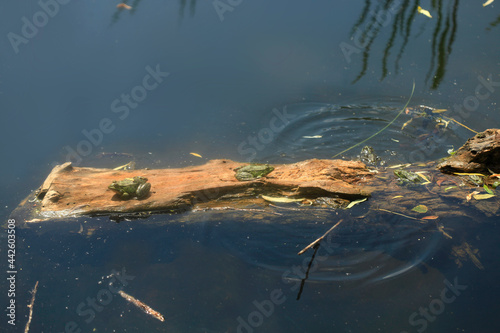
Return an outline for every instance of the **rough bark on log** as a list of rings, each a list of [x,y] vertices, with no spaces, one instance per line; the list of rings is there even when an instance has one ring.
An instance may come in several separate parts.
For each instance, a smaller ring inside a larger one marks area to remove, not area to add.
[[[470,173],[478,173],[492,171],[495,173],[500,173],[500,129],[489,129],[485,131],[477,134],[472,138],[471,138],[452,156],[445,161],[438,165],[438,167],[442,172],[449,173],[457,172]]]
[[[251,181],[237,181],[234,169],[245,164],[227,160],[213,160],[203,165],[177,169],[165,169],[124,171],[79,167],[73,167],[69,162],[54,168],[40,189],[38,197],[41,201],[39,209],[40,216],[46,218],[89,215],[100,215],[116,213],[183,211],[200,202],[214,201],[225,196],[235,196],[254,195],[260,193],[282,196],[306,198],[324,196],[354,199],[369,196],[371,191],[365,186],[373,176],[363,163],[354,161],[313,159],[293,164],[283,165],[274,165],[274,170],[265,177]],[[144,199],[123,200],[107,187],[113,181],[136,176],[145,176],[152,185],[150,194]]]

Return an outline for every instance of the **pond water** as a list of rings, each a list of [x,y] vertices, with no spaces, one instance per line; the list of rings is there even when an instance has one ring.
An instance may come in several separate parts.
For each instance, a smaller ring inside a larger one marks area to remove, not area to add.
[[[5,276],[0,284],[4,311],[13,299],[16,303],[15,327],[4,314],[0,324],[0,332],[23,332],[29,315],[30,291],[39,280],[30,332],[499,332],[497,316],[500,311],[498,216],[472,221],[457,218],[439,220],[453,238],[449,239],[428,224],[414,225],[402,216],[370,212],[361,204],[350,210],[319,211],[301,215],[283,209],[280,214],[197,211],[115,223],[107,218],[82,218],[40,223],[27,228],[12,211],[29,193],[39,187],[53,166],[70,160],[74,165],[112,168],[134,160],[137,168],[168,168],[203,164],[210,159],[223,158],[246,162],[291,163],[311,158],[356,158],[364,144],[372,146],[384,162],[380,166],[437,160],[460,146],[477,131],[498,127],[500,95],[499,5],[460,1],[318,1],[308,4],[294,0],[126,1],[122,8],[108,1],[29,0],[1,3],[0,109],[3,140],[1,265]],[[8,219],[16,219],[16,252],[14,269],[8,267]],[[165,316],[163,322],[139,309],[118,294],[120,288]],[[345,220],[318,248],[298,257],[297,252],[325,232],[340,219]],[[466,242],[479,262],[461,261],[451,252]],[[414,116],[419,104],[445,111],[422,117]],[[432,19],[417,12],[418,4],[430,12]],[[362,145],[348,149],[383,130]],[[14,274],[15,284],[5,279]],[[8,294],[15,285],[15,296]]]

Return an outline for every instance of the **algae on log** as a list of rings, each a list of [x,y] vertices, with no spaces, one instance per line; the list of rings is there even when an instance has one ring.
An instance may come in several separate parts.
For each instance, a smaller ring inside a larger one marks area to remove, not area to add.
[[[303,198],[332,197],[351,200],[369,196],[371,191],[365,185],[369,183],[373,173],[369,171],[363,163],[354,161],[314,159],[288,165],[274,165],[274,171],[262,178],[250,181],[238,181],[235,177],[235,169],[246,164],[223,159],[210,161],[204,165],[175,169],[164,169],[123,171],[82,167],[73,167],[70,162],[55,167],[44,182],[37,195],[40,202],[31,217],[34,221],[56,218],[87,215],[107,215],[119,213],[148,212],[177,212],[186,210],[198,203],[214,202],[225,197],[242,198],[255,197],[261,193],[282,196],[290,196]],[[152,186],[150,194],[143,199],[121,200],[108,186],[113,181],[136,176],[146,177]]]

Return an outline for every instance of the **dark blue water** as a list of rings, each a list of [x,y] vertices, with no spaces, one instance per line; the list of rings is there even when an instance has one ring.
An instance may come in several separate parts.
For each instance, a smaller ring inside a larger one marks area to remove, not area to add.
[[[115,167],[134,160],[139,169],[193,166],[215,158],[287,164],[310,158],[331,158],[382,129],[397,116],[416,87],[409,106],[425,105],[448,110],[443,114],[478,132],[500,124],[500,48],[498,42],[498,3],[483,7],[481,3],[446,1],[419,4],[432,13],[433,19],[416,13],[417,1],[316,1],[307,5],[300,1],[127,1],[132,10],[117,10],[117,3],[80,1],[31,1],[1,3],[0,97],[2,145],[2,219],[17,218],[16,259],[16,326],[10,325],[5,314],[0,323],[1,332],[24,332],[33,285],[39,281],[30,332],[279,332],[499,332],[499,314],[498,216],[469,221],[465,219],[440,220],[454,239],[445,238],[432,223],[416,225],[399,216],[371,213],[364,219],[356,218],[366,213],[361,205],[349,211],[304,214],[282,211],[283,215],[197,212],[116,223],[101,217],[42,223],[23,228],[19,216],[10,215],[19,202],[40,185],[53,166],[69,160],[80,166]],[[402,129],[411,116],[403,113],[385,130],[368,142],[388,164],[436,160],[475,134],[454,121],[436,135],[435,123],[417,118]],[[345,221],[317,251],[298,301],[297,296],[313,251],[300,257],[295,254],[341,218]],[[1,235],[2,309],[9,304],[7,227]],[[165,323],[147,315],[112,291],[116,285],[164,315]],[[483,270],[469,260],[458,264],[452,250],[466,242],[477,251]],[[339,157],[355,159],[360,147],[342,153]]]

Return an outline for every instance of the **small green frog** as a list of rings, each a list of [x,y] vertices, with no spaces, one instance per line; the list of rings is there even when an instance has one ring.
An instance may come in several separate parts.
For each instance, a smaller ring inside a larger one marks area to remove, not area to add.
[[[129,199],[135,197],[139,199],[146,197],[150,193],[151,184],[147,182],[148,178],[137,176],[133,178],[126,178],[120,181],[114,181],[107,187],[114,191],[119,195],[121,199]]]
[[[378,161],[380,161],[380,157],[377,156],[373,148],[369,146],[364,146],[366,147],[363,147],[360,153],[359,157],[361,161],[362,162],[368,165],[373,165],[377,164]]]
[[[467,178],[468,182],[474,184],[472,185],[482,186],[484,182],[484,178],[483,176],[475,175],[472,174],[467,176],[469,177]]]
[[[412,183],[416,184],[421,183],[424,181],[419,175],[413,172],[404,170],[402,169],[396,169],[398,170],[394,170],[394,175],[399,179],[399,183],[402,184],[406,182],[407,183]]]
[[[251,164],[246,166],[240,167],[234,169],[236,172],[235,177],[240,181],[249,181],[253,180],[258,179],[267,175],[274,170],[274,167],[270,166],[267,164]]]

